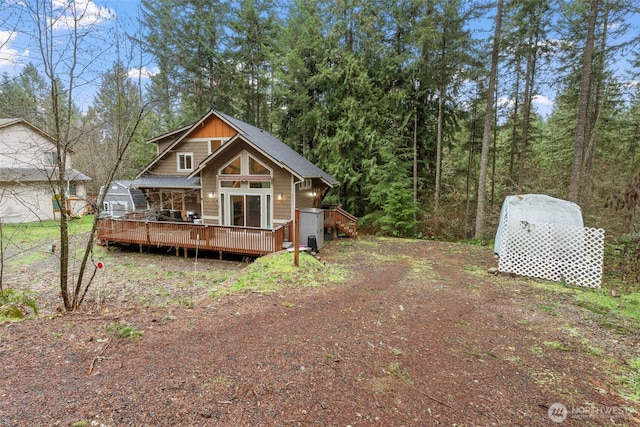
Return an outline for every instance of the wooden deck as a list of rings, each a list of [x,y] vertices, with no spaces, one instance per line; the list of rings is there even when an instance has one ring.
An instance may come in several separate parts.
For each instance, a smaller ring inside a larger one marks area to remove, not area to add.
[[[255,256],[261,256],[281,250],[285,241],[291,241],[293,234],[293,221],[275,229],[268,229],[175,222],[152,221],[102,218],[98,220],[97,239],[100,245],[119,244],[139,245],[141,252],[144,247],[156,247],[175,248],[177,256],[182,248],[186,257],[188,250],[198,250],[219,252],[220,256],[225,253]],[[341,232],[350,237],[357,237],[358,222],[357,218],[340,209],[325,210],[324,219],[324,227],[333,229],[335,233]]]
[[[266,229],[185,223],[108,219],[100,219],[98,223],[97,238],[101,245],[107,245],[112,243],[140,245],[141,251],[144,246],[175,247],[178,255],[180,247],[185,250],[194,249],[246,255],[264,255],[281,250],[284,239],[285,226],[271,230]]]

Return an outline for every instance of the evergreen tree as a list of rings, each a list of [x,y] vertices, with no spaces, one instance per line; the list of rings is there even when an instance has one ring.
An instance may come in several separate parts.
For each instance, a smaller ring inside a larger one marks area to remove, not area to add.
[[[145,48],[154,56],[160,72],[152,79],[152,93],[160,106],[160,111],[168,127],[191,122],[199,117],[212,107],[236,115],[235,105],[232,101],[232,94],[235,87],[233,64],[230,58],[228,36],[229,8],[227,2],[207,0],[142,0],[142,23],[147,31],[144,38]]]
[[[234,14],[235,18],[230,22],[233,33],[231,40],[231,46],[237,74],[234,100],[239,106],[239,118],[264,129],[271,130],[272,83],[273,79],[274,61],[279,57],[278,40],[279,23],[271,0],[243,0]]]

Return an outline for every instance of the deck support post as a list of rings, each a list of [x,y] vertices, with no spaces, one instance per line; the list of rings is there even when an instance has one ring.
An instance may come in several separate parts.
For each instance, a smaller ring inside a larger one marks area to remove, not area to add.
[[[299,213],[299,209],[295,209],[294,224],[294,264],[297,268],[299,265]]]
[[[141,255],[143,252],[143,245],[141,244],[139,244],[139,251]]]

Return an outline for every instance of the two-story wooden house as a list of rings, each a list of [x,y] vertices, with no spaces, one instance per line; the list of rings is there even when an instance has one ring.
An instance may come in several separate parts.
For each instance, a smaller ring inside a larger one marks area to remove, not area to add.
[[[163,242],[162,245],[189,248],[197,247],[235,253],[262,254],[280,250],[283,242],[292,238],[290,228],[297,209],[321,208],[321,200],[329,189],[340,184],[335,179],[266,131],[217,111],[212,110],[195,123],[159,136],[148,142],[157,144],[157,157],[141,171],[131,184],[145,193],[150,206],[155,210],[156,219],[167,224],[160,233],[168,235],[167,228],[176,229],[174,236],[198,235],[198,242]],[[351,236],[357,234],[357,219],[340,209],[332,209],[324,212],[324,225]],[[108,242],[126,241],[112,233],[109,237],[102,233],[99,240]],[[159,244],[159,236],[142,241],[132,238],[129,243]],[[119,225],[100,227],[114,231]],[[185,222],[189,225],[182,232],[177,231]]]
[[[56,206],[54,184],[58,179],[58,160],[55,140],[45,132],[23,119],[12,118],[10,119],[0,119],[0,220],[4,223],[20,223],[54,219],[55,213],[60,207]],[[67,183],[65,191],[68,198],[66,209],[70,215],[81,215],[87,207],[85,183],[92,179],[71,167],[71,158],[68,154],[66,161],[67,168],[66,173]]]

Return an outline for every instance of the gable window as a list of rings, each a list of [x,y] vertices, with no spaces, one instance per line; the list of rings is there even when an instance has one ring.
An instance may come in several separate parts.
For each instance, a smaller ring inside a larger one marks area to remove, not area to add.
[[[192,171],[193,169],[193,153],[178,153],[177,155],[178,167],[178,171]]]
[[[241,156],[238,156],[228,164],[221,170],[221,174],[224,175],[239,175],[241,172]]]
[[[272,228],[273,209],[272,204],[272,171],[263,163],[245,151],[218,169],[218,192],[220,196],[219,204],[221,224],[248,227]]]

